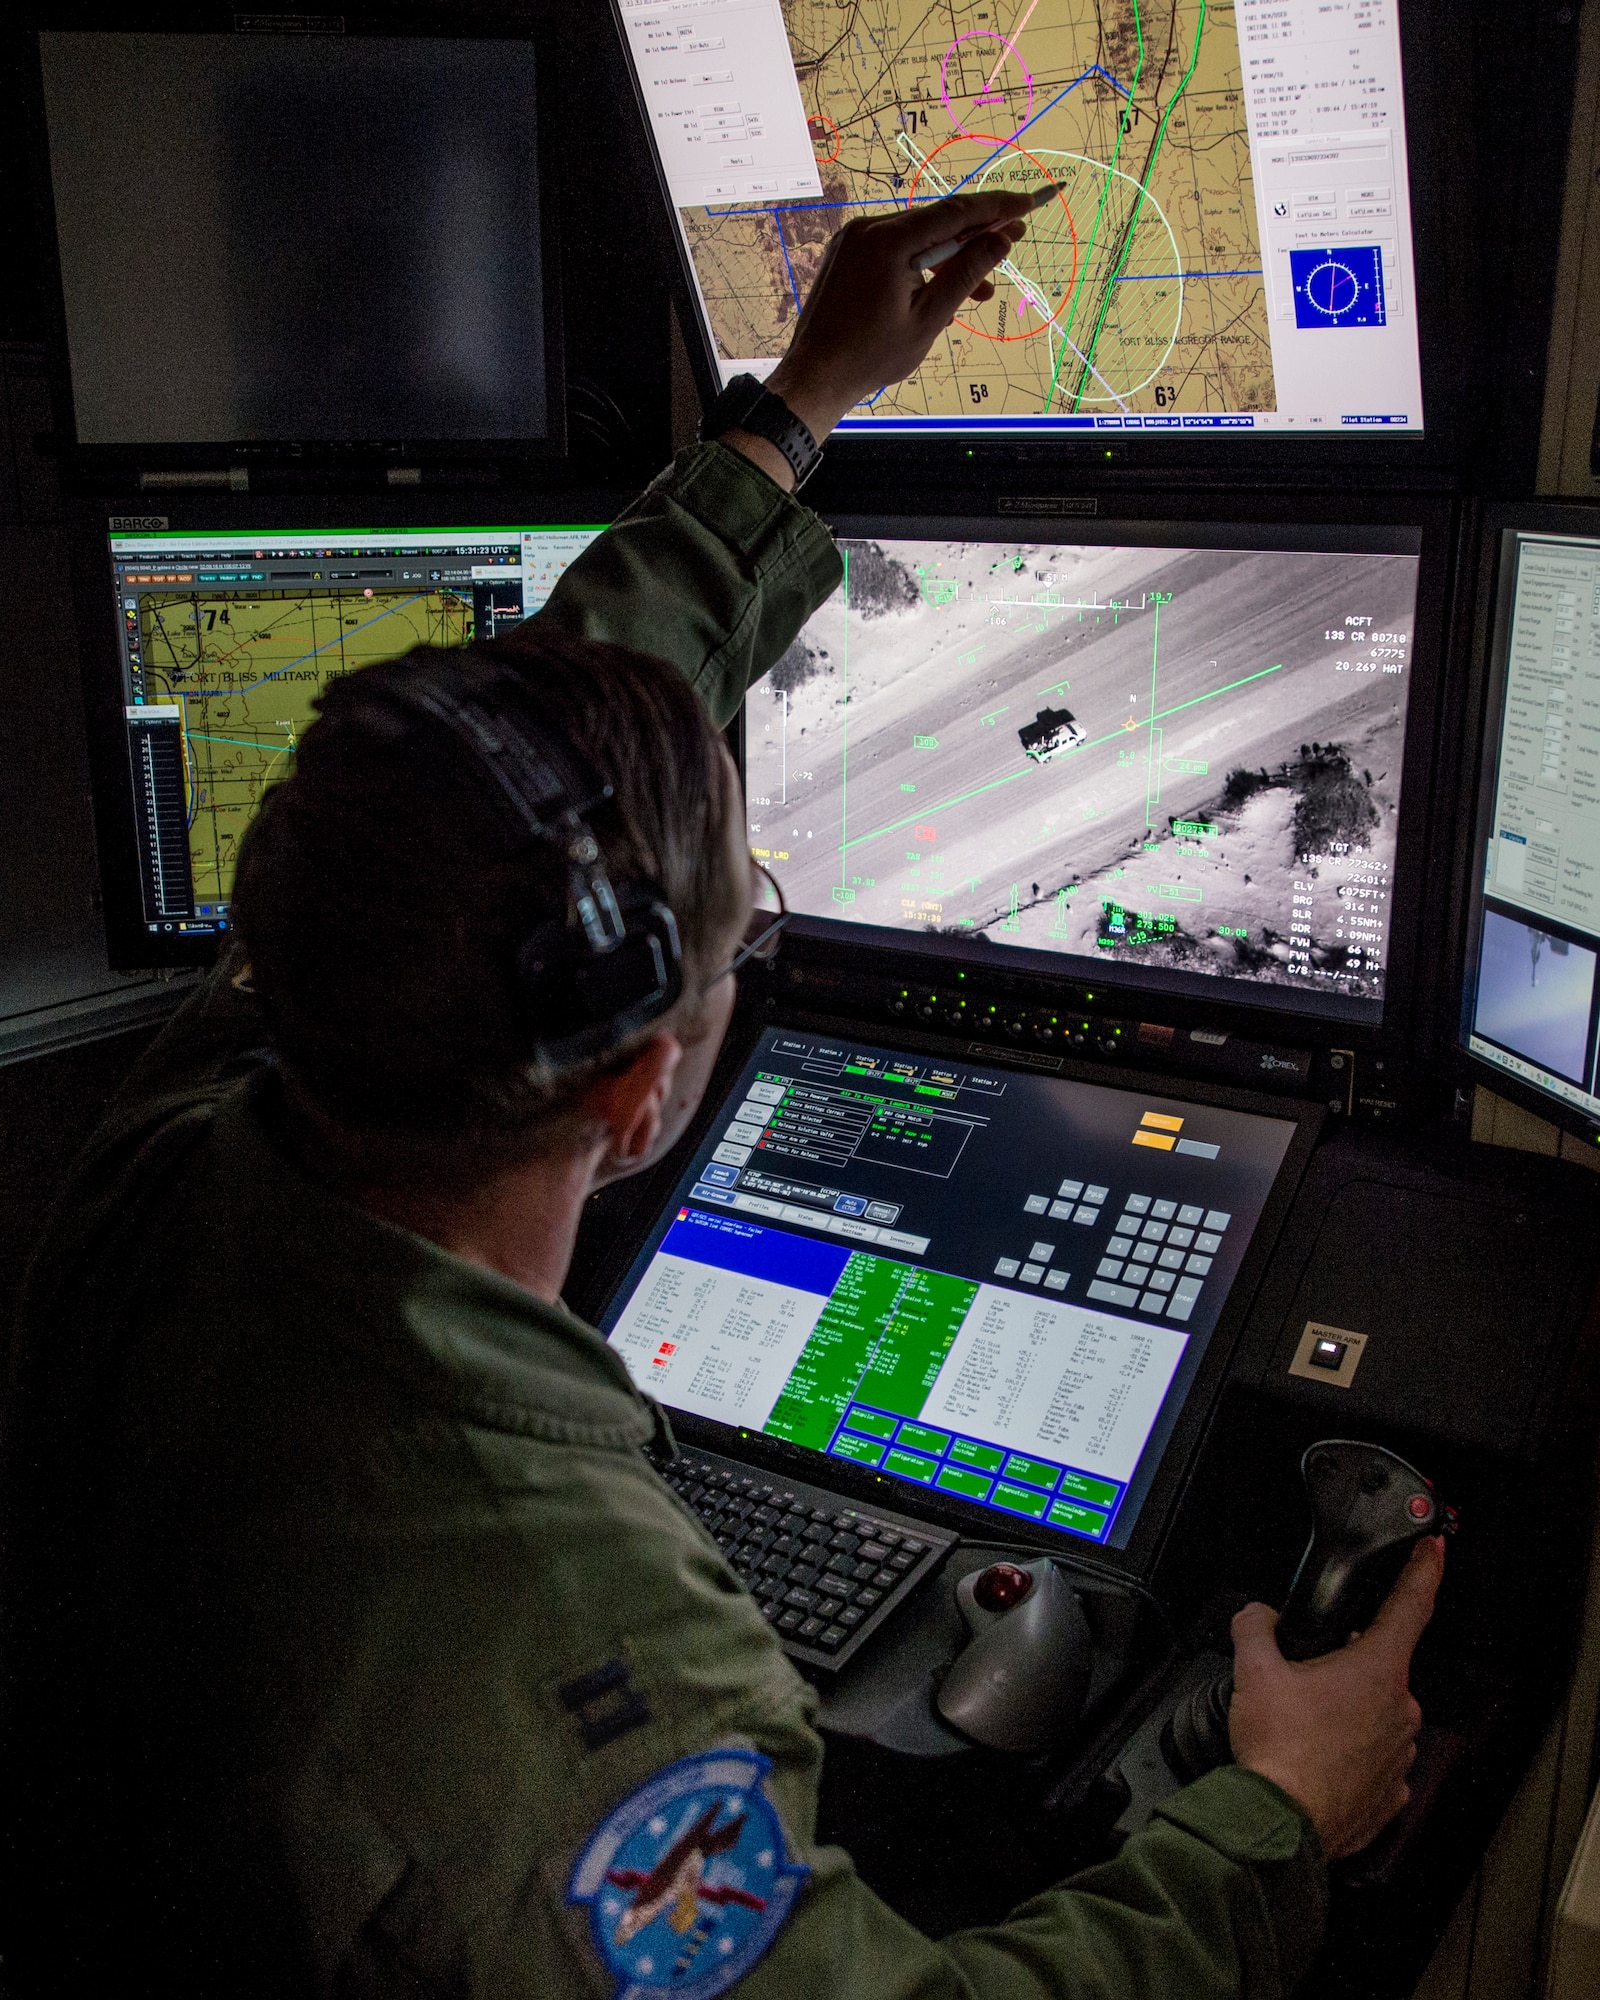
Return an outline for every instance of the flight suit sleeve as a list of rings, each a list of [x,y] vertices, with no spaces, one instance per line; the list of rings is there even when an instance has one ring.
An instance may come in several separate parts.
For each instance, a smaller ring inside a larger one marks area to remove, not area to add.
[[[628,647],[675,663],[697,691],[720,729],[738,712],[748,687],[782,656],[808,618],[838,587],[843,571],[832,537],[821,519],[740,454],[719,443],[702,443],[683,451],[634,504],[572,563],[531,625]]]
[[[879,1899],[842,1849],[815,1842],[822,1742],[815,1729],[816,1697],[792,1670],[760,1613],[692,1523],[663,1536],[646,1503],[638,1506],[628,1548],[630,1614],[624,1649],[648,1725],[579,1762],[572,1791],[589,1823],[546,1878],[553,1884],[582,1880],[584,1857],[616,1827],[633,1824],[652,1783],[690,1761],[745,1751],[768,1761],[763,1783],[804,1881],[760,1956],[728,1989],[744,2000],[1126,2000],[1162,1993],[1193,2000],[1281,2000],[1305,1974],[1321,1937],[1326,1909],[1326,1874],[1315,1832],[1297,1805],[1266,1778],[1232,1767],[1213,1773],[1169,1800],[1114,1858],[1025,1902],[1002,1923],[931,1940]],[[557,1922],[581,1975],[564,1992],[625,1991],[625,1956],[589,1910],[567,1906]],[[719,1905],[684,1912],[702,1926],[707,1957],[721,1945]]]

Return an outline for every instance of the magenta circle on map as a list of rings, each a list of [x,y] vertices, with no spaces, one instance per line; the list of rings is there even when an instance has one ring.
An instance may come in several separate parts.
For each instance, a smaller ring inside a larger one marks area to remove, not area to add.
[[[963,43],[981,39],[999,44],[1004,52],[992,66],[982,89],[970,99],[972,112],[991,104],[1004,110],[1007,100],[1004,91],[994,87],[1008,55],[1015,56],[1026,85],[1027,102],[1020,118],[1015,120],[1011,131],[1019,130],[1032,114],[1034,98],[1034,81],[1011,41],[996,30],[971,30],[957,37],[947,49],[941,63],[941,98],[945,109],[958,133],[976,139],[1002,143],[1010,134],[980,131],[962,123],[951,103],[948,70],[950,62]]]

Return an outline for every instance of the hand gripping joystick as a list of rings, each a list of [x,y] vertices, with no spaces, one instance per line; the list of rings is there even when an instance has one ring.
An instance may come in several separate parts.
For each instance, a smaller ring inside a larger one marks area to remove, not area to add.
[[[1371,1622],[1398,1578],[1417,1540],[1455,1528],[1453,1512],[1440,1504],[1430,1482],[1399,1457],[1378,1446],[1347,1440],[1327,1440],[1309,1447],[1300,1465],[1313,1514],[1313,1530],[1276,1628],[1277,1643],[1286,1660],[1303,1661],[1334,1651]],[[1162,1741],[1167,1760],[1177,1775],[1188,1781],[1229,1760],[1228,1713],[1233,1691],[1231,1670],[1194,1691],[1176,1710]]]

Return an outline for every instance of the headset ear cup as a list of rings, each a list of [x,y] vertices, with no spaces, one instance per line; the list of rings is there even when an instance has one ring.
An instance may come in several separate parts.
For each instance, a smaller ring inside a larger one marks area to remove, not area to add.
[[[538,926],[519,948],[516,961],[517,985],[523,1016],[537,1058],[557,1068],[596,1057],[667,1012],[683,994],[681,951],[675,918],[669,907],[646,888],[623,896],[626,936],[609,953],[595,953],[581,928],[553,921]]]

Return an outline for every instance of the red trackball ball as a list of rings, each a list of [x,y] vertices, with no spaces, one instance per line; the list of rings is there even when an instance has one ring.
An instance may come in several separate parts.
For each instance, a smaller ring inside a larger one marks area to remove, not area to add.
[[[980,1575],[974,1587],[974,1600],[984,1610],[997,1613],[1008,1610],[1027,1596],[1033,1585],[1033,1578],[1024,1570],[1014,1564],[1002,1562],[991,1566]]]

